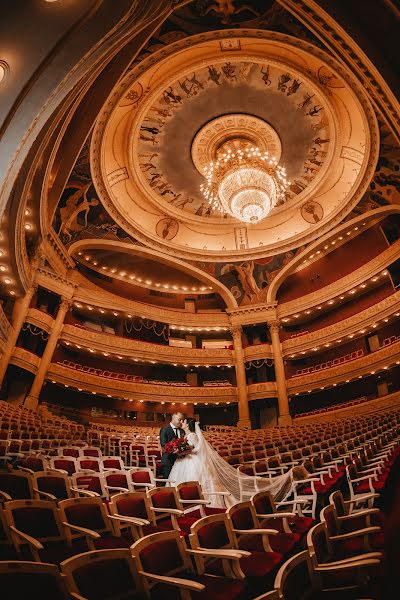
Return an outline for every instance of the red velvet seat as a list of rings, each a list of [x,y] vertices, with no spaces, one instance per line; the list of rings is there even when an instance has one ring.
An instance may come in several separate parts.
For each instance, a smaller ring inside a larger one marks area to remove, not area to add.
[[[238,548],[238,544],[236,540],[226,514],[224,515],[213,515],[199,520],[192,528],[192,532],[190,536],[190,541],[193,549],[201,548],[219,550],[217,549]],[[283,558],[282,554],[273,551],[269,552],[263,551],[250,551],[250,555],[242,557],[239,561],[241,570],[246,577],[265,578],[272,575],[281,563]],[[211,563],[209,567],[209,572],[216,575],[224,575],[224,566],[222,560],[216,560]]]
[[[123,598],[127,600],[141,600],[143,596],[138,584],[138,578],[129,549],[112,549],[110,550],[101,550],[88,552],[81,555],[65,561],[61,565],[61,569],[67,580],[70,590],[81,597],[87,598],[91,600],[103,600],[113,598]]]
[[[68,547],[65,534],[59,519],[57,508],[54,502],[39,500],[18,500],[5,503],[5,513],[7,524],[22,534],[14,534],[14,542],[18,555],[27,560],[33,560],[57,564],[66,558],[85,549],[84,545],[78,543]],[[40,543],[38,547],[30,539],[24,536],[29,536]]]
[[[32,483],[31,477],[28,473],[20,472],[0,472],[0,491],[7,495],[3,499],[11,499],[15,500],[32,498],[33,494]]]
[[[197,516],[191,516],[191,512],[185,515],[185,507],[181,504],[175,488],[166,488],[154,488],[148,491],[148,495],[151,506],[151,508],[155,515],[157,525],[160,520],[170,517],[173,523],[175,521],[179,529],[188,534],[192,525],[198,520]]]
[[[285,556],[292,552],[301,538],[300,534],[292,533],[277,532],[269,537],[268,537],[266,546],[266,539],[262,534],[258,535],[251,534],[240,534],[240,530],[252,530],[257,531],[258,528],[262,529],[264,528],[268,529],[266,522],[260,523],[257,517],[254,506],[251,502],[245,502],[235,505],[229,509],[228,514],[231,521],[238,540],[239,548],[246,550],[260,552],[265,552],[266,548]]]
[[[57,600],[68,600],[70,596],[56,565],[30,562],[13,561],[13,562],[8,561],[0,563],[0,583],[1,597],[5,600],[27,600],[42,600],[46,599]]]
[[[290,501],[278,503],[278,506],[283,508],[288,507],[288,511],[280,513],[272,497],[268,492],[263,491],[254,495],[251,500],[256,510],[256,513],[259,518],[265,518],[266,515],[271,515],[271,520],[266,521],[274,528],[278,529],[280,531],[287,531],[285,525],[287,524],[290,530],[294,533],[298,533],[302,535],[308,532],[315,522],[311,517],[301,516],[289,510],[294,507],[294,503]],[[282,522],[283,516],[282,515],[288,515],[287,520]],[[276,513],[277,519],[272,518]]]
[[[129,548],[133,541],[133,537],[128,535],[121,536],[116,535],[111,520],[108,516],[108,512],[106,506],[100,498],[75,498],[73,499],[61,501],[59,504],[62,522],[64,523],[66,536],[69,541],[85,538],[89,549]]]
[[[157,534],[139,541],[132,547],[132,552],[138,571],[144,571],[149,574],[177,577],[186,581],[188,586],[192,582],[201,584],[203,590],[192,593],[192,597],[201,600],[241,600],[247,597],[246,592],[246,581],[225,577],[216,577],[206,574],[200,575],[194,571],[185,547],[183,543],[179,543],[179,537],[177,532],[169,532],[164,534]],[[151,578],[149,575],[146,588],[153,600],[169,600],[180,599],[179,585],[172,586],[165,583],[157,583],[151,586]],[[185,586],[181,582],[180,587]]]

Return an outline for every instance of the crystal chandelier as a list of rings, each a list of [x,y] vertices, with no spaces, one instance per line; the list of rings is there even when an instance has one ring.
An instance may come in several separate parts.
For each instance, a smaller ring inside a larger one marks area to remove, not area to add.
[[[205,198],[213,208],[236,218],[241,221],[255,224],[265,218],[275,206],[279,202],[283,201],[285,191],[290,184],[286,178],[286,172],[284,168],[278,165],[276,159],[253,145],[247,140],[236,139],[228,141],[219,148],[215,160],[210,162],[204,170],[206,182],[199,187]]]

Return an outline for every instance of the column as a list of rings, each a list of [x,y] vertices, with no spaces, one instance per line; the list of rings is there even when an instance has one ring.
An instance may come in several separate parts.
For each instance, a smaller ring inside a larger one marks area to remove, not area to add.
[[[14,350],[15,345],[26,317],[30,304],[32,298],[36,290],[36,286],[31,286],[26,292],[24,297],[17,299],[14,306],[12,318],[12,325],[3,354],[0,360],[0,385],[1,385],[8,367],[10,358]]]
[[[281,426],[287,425],[293,423],[290,415],[286,384],[286,379],[282,354],[281,345],[279,334],[279,327],[280,329],[279,321],[271,321],[269,325],[271,336],[272,347],[274,363],[276,381],[278,400],[278,408],[279,412],[278,423]]]
[[[71,304],[71,300],[62,298],[58,310],[57,315],[54,321],[47,343],[31,388],[29,394],[25,399],[24,406],[30,409],[36,410],[39,400],[40,393],[50,364],[60,335],[64,322],[65,316],[69,309]]]
[[[242,327],[235,327],[230,331],[232,332],[235,360],[236,379],[238,403],[239,420],[237,426],[243,428],[251,428],[251,423],[249,413],[249,409],[245,368],[243,347],[242,342]]]

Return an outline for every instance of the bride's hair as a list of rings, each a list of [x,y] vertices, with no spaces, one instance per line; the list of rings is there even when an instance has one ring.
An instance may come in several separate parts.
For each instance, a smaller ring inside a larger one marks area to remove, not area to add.
[[[191,432],[195,432],[196,420],[191,418],[186,418],[189,429]]]

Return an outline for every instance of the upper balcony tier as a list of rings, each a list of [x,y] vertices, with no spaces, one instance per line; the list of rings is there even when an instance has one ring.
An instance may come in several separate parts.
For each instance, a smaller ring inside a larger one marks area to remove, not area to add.
[[[144,360],[155,359],[159,362],[170,363],[179,363],[211,365],[234,365],[234,356],[232,348],[203,348],[199,349],[156,344],[101,332],[92,331],[85,328],[65,324],[60,337],[66,343],[80,347],[85,346],[94,350],[111,354],[119,354],[127,358],[138,358]]]

